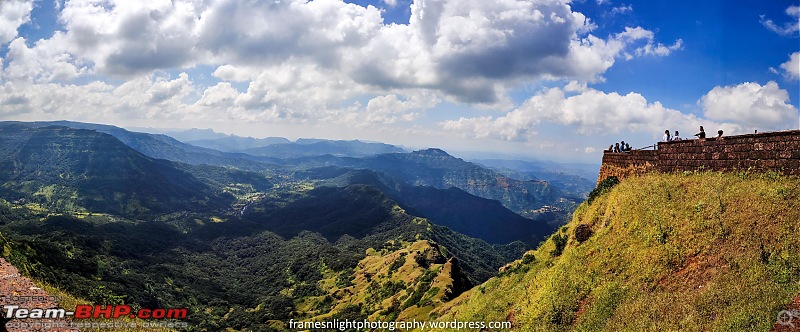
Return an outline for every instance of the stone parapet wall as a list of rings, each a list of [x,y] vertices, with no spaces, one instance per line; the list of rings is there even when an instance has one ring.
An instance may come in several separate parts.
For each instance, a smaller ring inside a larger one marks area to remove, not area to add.
[[[701,140],[696,139],[658,143],[658,150],[635,150],[628,153],[620,153],[604,152],[598,182],[610,176],[622,178],[632,175],[653,172],[667,173],[689,171],[728,171],[747,170],[764,172],[773,171],[789,175],[800,175],[800,130],[791,130],[705,139]]]

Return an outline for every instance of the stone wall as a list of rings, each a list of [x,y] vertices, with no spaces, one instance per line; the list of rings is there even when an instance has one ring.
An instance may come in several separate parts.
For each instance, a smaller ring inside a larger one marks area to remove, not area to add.
[[[716,138],[698,139],[658,143],[658,150],[636,150],[629,153],[620,153],[604,152],[598,182],[610,176],[622,178],[631,175],[652,172],[661,172],[665,173],[689,171],[734,171],[739,170],[764,171],[774,171],[789,175],[800,175],[800,130],[792,130]]]

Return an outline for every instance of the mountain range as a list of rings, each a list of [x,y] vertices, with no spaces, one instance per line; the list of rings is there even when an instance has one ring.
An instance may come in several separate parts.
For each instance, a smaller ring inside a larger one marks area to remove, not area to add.
[[[388,144],[351,141],[303,140],[261,146],[262,155],[223,151],[191,145],[162,134],[137,133],[113,126],[59,121],[55,122],[0,122],[0,241],[4,258],[28,275],[89,302],[108,304],[123,303],[154,307],[189,307],[194,314],[189,318],[196,330],[282,330],[287,319],[393,317],[424,318],[426,313],[497,274],[498,269],[547,238],[578,204],[580,193],[570,193],[541,180],[518,180],[491,169],[452,156],[437,148],[408,152]]]

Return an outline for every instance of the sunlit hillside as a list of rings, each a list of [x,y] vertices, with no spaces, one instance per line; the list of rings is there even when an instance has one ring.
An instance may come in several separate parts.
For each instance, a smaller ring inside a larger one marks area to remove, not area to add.
[[[584,202],[577,210],[572,221],[536,250],[526,254],[524,259],[510,264],[501,275],[478,286],[433,313],[439,320],[486,321],[512,320],[519,330],[556,331],[560,330],[593,331],[645,330],[738,331],[768,330],[777,321],[777,316],[800,291],[800,184],[800,180],[771,174],[753,174],[687,173],[668,175],[651,175],[627,179],[589,204]],[[575,240],[576,227],[586,224],[593,234],[583,244]]]

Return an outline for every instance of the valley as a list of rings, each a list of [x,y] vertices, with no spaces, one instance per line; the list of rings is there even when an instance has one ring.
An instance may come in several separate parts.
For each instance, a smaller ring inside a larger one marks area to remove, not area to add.
[[[258,156],[193,147],[163,135],[130,132],[117,127],[67,122],[44,123],[0,122],[0,181],[0,240],[4,258],[24,274],[92,304],[127,304],[137,307],[188,307],[190,330],[284,330],[289,319],[425,319],[430,311],[496,275],[499,268],[547,238],[578,204],[579,198],[540,180],[519,181],[435,149],[403,153],[375,143],[336,143],[331,154],[325,141],[290,143],[316,146],[311,155],[275,154]]]

